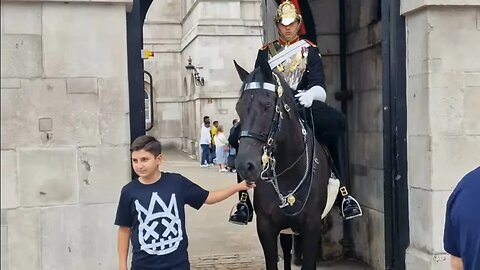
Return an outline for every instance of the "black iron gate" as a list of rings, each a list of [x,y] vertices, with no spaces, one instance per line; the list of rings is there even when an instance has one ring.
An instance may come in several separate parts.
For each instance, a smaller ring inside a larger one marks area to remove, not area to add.
[[[141,52],[143,47],[143,26],[146,14],[153,0],[133,0],[133,6],[131,12],[127,14],[127,38],[128,70],[129,92],[129,105],[130,127],[130,137],[132,142],[137,137],[145,134],[145,106],[144,83],[144,69],[143,60],[141,56]]]
[[[383,120],[384,130],[383,135],[384,149],[383,153],[384,159],[384,183],[385,233],[385,259],[386,269],[393,270],[405,270],[405,251],[409,244],[408,190],[407,173],[407,144],[406,137],[407,119],[406,96],[406,53],[405,22],[404,17],[400,15],[400,0],[382,0],[382,27],[383,95]]]
[[[141,53],[143,46],[143,26],[146,14],[153,0],[133,0],[133,6],[131,12],[127,14],[127,46],[128,68],[129,94],[129,106],[130,128],[130,141],[132,141],[139,136],[144,135],[146,131],[145,120],[144,68],[143,61]],[[131,173],[133,178],[137,176],[132,168]]]

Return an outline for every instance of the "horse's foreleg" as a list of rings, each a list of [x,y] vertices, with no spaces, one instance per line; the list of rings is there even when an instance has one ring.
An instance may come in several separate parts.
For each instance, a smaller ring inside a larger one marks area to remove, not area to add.
[[[308,234],[308,237],[303,237],[302,252],[303,250],[303,259],[302,270],[312,270],[316,269],[316,259],[319,248],[319,241],[321,236],[320,231],[316,231],[314,232],[302,232],[304,236]]]
[[[263,223],[259,220],[261,219],[257,217],[257,232],[263,249],[266,265],[266,270],[278,270],[278,264],[277,266],[278,258],[278,253],[277,238],[280,231],[272,228],[271,224]]]
[[[301,235],[294,235],[293,240],[293,252],[294,264],[298,266],[302,265],[302,260],[303,253],[302,249],[303,245],[303,239]]]
[[[293,238],[291,234],[282,234],[281,232],[280,237],[280,241],[283,253],[284,265],[284,270],[291,270],[291,266],[292,252],[291,254],[292,248],[292,238]]]

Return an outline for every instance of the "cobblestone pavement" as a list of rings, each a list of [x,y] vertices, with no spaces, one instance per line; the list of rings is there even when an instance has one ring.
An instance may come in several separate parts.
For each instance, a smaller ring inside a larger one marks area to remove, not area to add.
[[[186,224],[189,243],[189,253],[192,269],[204,270],[211,269],[256,269],[265,269],[263,254],[256,232],[256,226],[254,222],[250,223],[246,226],[232,224],[228,222],[229,213],[239,197],[233,196],[224,201],[213,205],[205,205],[198,211],[186,206]],[[214,190],[223,188],[236,183],[236,177],[234,173],[219,172],[217,167],[201,168],[196,160],[192,160],[188,155],[181,152],[168,151],[164,152],[165,159],[162,171],[176,172],[180,173],[207,190]],[[365,270],[370,268],[350,262],[337,262],[332,267],[321,266],[316,269],[329,270]],[[300,269],[298,266],[291,269]],[[283,266],[281,261],[278,266]]]

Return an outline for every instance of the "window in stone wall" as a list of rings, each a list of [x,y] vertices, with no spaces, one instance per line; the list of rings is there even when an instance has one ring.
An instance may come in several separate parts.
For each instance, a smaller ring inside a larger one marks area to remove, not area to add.
[[[149,88],[145,88],[144,91],[145,117],[145,127],[148,128],[151,126],[151,114],[152,110],[151,105],[151,100],[150,102],[151,97],[149,92]]]

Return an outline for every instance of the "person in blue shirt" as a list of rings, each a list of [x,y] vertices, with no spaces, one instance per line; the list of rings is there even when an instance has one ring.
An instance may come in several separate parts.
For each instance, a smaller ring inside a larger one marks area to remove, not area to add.
[[[131,270],[159,270],[166,269],[185,270],[190,269],[187,250],[188,244],[185,223],[185,204],[199,210],[203,204],[213,204],[224,200],[237,192],[251,188],[255,184],[249,185],[244,181],[221,190],[209,192],[178,173],[167,173],[160,170],[162,164],[161,143],[151,136],[140,136],[131,144],[131,157],[133,169],[139,177],[134,179],[122,188],[118,205],[115,221],[115,225],[118,225],[118,246],[119,270],[127,270],[127,258],[130,240],[132,245],[132,255]]]
[[[449,198],[447,204],[444,233],[444,248],[451,256],[451,270],[480,270],[480,202],[478,199],[480,192],[480,166],[469,173],[459,182]]]

